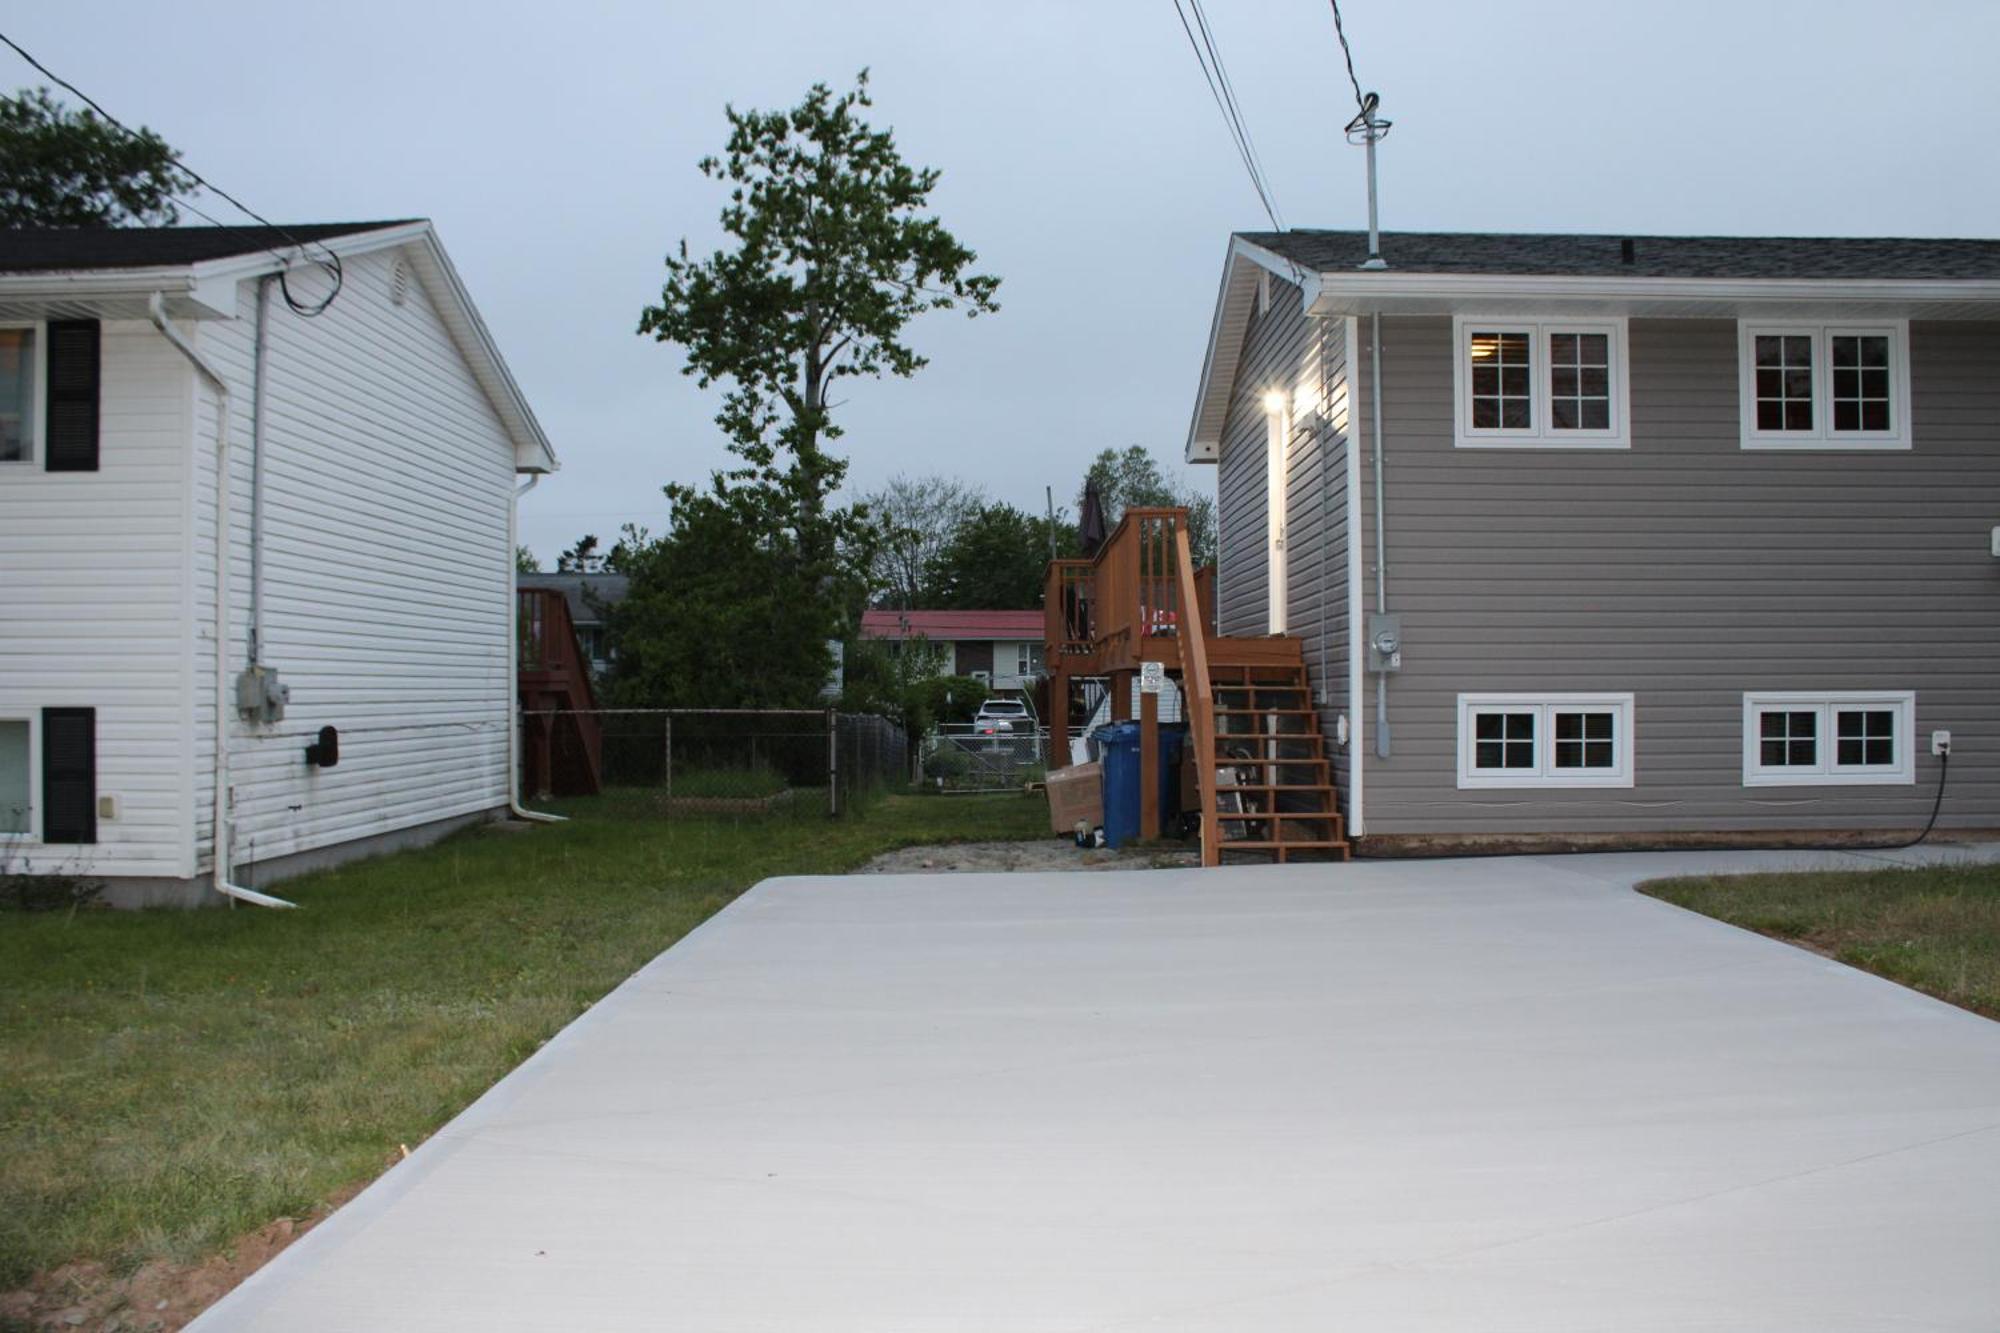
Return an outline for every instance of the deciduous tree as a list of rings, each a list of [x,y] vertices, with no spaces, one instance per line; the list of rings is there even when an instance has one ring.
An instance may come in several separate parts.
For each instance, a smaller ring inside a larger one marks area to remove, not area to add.
[[[178,165],[176,152],[158,135],[144,127],[129,133],[88,111],[73,112],[44,89],[24,89],[0,100],[0,228],[71,228],[125,225],[172,225],[180,216],[172,197],[195,188],[195,179]]]

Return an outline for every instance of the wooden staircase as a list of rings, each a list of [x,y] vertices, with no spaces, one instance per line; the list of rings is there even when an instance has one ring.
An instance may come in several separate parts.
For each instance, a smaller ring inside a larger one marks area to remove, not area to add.
[[[1045,601],[1047,658],[1051,668],[1050,710],[1052,763],[1067,758],[1069,682],[1072,678],[1108,678],[1115,718],[1123,718],[1132,679],[1150,662],[1178,677],[1200,790],[1203,865],[1252,856],[1283,862],[1299,857],[1346,860],[1351,854],[1299,639],[1283,635],[1230,637],[1215,635],[1214,571],[1194,569],[1184,509],[1129,509],[1103,548],[1089,560],[1058,560],[1051,564]],[[1151,773],[1157,742],[1156,694],[1141,695],[1141,772]],[[1142,787],[1142,836],[1158,836],[1161,818],[1149,784]]]
[[[1204,815],[1213,807],[1219,855],[1257,855],[1285,862],[1304,853],[1311,858],[1347,860],[1351,852],[1338,804],[1331,767],[1304,664],[1229,663],[1231,640],[1216,638],[1209,641],[1212,722],[1206,729],[1214,739],[1202,777],[1214,779],[1202,793]],[[1282,640],[1298,652],[1302,646],[1297,639]]]
[[[552,589],[518,589],[517,692],[522,715],[521,790],[531,797],[595,795],[601,791],[602,735],[588,660],[583,653],[563,593]]]

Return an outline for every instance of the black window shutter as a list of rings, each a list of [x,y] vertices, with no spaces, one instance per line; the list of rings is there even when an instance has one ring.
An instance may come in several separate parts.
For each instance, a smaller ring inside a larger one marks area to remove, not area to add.
[[[46,708],[42,710],[43,843],[96,843],[95,710],[91,708]]]
[[[47,326],[47,409],[45,470],[52,472],[98,471],[99,465],[100,323],[95,320],[51,321]]]

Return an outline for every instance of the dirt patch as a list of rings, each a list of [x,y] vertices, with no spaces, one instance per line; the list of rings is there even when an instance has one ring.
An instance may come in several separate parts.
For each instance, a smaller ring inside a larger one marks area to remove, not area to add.
[[[1200,865],[1199,852],[1169,844],[1118,849],[1080,849],[1065,838],[1023,842],[977,842],[904,848],[877,856],[855,872],[867,874],[1045,872],[1154,869],[1192,867]]]
[[[369,1184],[362,1181],[338,1193],[308,1219],[278,1218],[200,1263],[181,1265],[155,1260],[120,1278],[107,1265],[93,1260],[67,1264],[36,1277],[26,1287],[0,1294],[0,1330],[34,1330],[38,1333],[70,1333],[78,1329],[101,1333],[171,1333],[185,1326]]]

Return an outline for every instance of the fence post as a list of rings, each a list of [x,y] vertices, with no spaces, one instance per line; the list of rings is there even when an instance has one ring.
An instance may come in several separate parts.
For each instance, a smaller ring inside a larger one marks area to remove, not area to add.
[[[673,793],[673,717],[671,713],[667,713],[664,718],[664,759],[665,767],[664,778],[666,799],[671,801]]]
[[[837,817],[839,813],[838,774],[838,712],[830,707],[826,712],[827,730],[827,758],[829,817]]]

